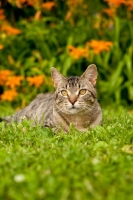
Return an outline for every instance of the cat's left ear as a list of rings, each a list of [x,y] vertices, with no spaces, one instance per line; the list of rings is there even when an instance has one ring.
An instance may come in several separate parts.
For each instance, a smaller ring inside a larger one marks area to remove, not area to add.
[[[98,74],[96,65],[94,64],[90,64],[92,65],[89,65],[87,69],[85,71],[81,77],[81,78],[85,78],[89,80],[92,84],[94,87],[96,85],[97,79]]]
[[[55,88],[57,88],[59,83],[65,81],[66,79],[56,68],[52,67],[51,70],[51,75],[54,85]]]

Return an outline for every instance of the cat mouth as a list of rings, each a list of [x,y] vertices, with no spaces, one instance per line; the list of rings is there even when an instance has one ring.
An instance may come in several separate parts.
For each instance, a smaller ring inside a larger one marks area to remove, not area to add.
[[[76,109],[74,105],[71,105],[73,106],[69,109]]]
[[[73,107],[69,108],[70,112],[72,110],[76,110],[76,107],[75,106],[71,106]]]
[[[75,114],[79,111],[76,109],[77,108],[73,106],[70,108],[69,109],[67,112],[70,114]]]

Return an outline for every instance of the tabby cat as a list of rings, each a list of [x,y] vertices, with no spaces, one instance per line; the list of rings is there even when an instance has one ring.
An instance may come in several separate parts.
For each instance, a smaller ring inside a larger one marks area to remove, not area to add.
[[[55,89],[54,93],[39,94],[28,106],[21,110],[15,113],[13,116],[7,117],[4,119],[6,122],[17,121],[21,122],[24,118],[33,120],[34,124],[38,123],[42,126],[54,128],[52,129],[56,130],[61,128],[68,133],[69,131],[70,124],[73,124],[75,128],[83,132],[87,131],[89,127],[93,128],[97,125],[101,125],[102,121],[102,112],[99,104],[97,100],[97,96],[95,86],[97,78],[97,69],[95,65],[91,64],[82,75],[83,76],[77,77],[79,76],[64,77],[54,66],[51,70],[51,74]]]

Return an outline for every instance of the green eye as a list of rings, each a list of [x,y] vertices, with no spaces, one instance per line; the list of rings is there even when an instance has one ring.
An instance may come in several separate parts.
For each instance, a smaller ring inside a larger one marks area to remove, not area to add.
[[[62,90],[61,93],[63,96],[67,96],[68,94],[69,93],[65,90]]]
[[[80,95],[84,95],[85,94],[87,90],[85,89],[81,89],[79,92]]]

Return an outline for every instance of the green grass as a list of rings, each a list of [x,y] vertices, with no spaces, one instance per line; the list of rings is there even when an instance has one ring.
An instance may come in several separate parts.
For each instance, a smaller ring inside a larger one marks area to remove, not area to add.
[[[5,127],[4,122],[0,123],[0,200],[37,200],[41,199],[52,200],[114,200],[133,200],[133,120],[133,116],[127,111],[120,107],[116,109],[104,109],[104,121],[102,127],[98,127],[83,134],[71,128],[70,134],[65,134],[62,132],[55,135],[52,134],[51,130],[44,128],[43,130],[39,127],[31,127],[29,122],[24,121],[23,124],[12,124]]]

